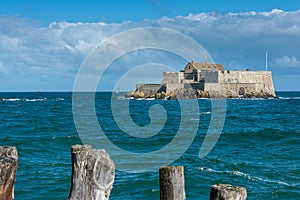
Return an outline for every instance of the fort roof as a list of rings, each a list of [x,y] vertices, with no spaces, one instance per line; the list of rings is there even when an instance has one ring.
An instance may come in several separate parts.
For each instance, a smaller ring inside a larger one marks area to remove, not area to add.
[[[224,68],[222,64],[205,63],[200,63],[192,61],[193,62],[190,62],[185,66],[184,71],[188,71],[199,70],[209,70],[213,71],[224,70]]]

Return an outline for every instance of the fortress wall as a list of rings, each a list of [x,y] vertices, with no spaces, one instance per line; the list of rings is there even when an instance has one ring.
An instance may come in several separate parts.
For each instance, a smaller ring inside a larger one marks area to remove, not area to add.
[[[270,76],[272,72],[268,71],[242,71],[234,70],[228,71],[230,70],[225,70],[223,71],[219,71],[219,83],[260,83],[264,82],[265,77]]]
[[[169,83],[171,84],[166,84],[166,89],[167,91],[166,92],[167,94],[171,92],[177,90],[175,89],[180,89],[184,88],[184,84],[179,83],[175,84],[173,83]]]
[[[244,88],[246,93],[257,92],[266,92],[270,94],[275,96],[274,88],[272,79],[272,75],[270,71],[234,71],[236,70],[230,71],[225,70],[223,71],[219,71],[219,83],[222,84],[237,84],[237,88],[236,88],[235,92],[239,92],[239,88],[243,87]],[[230,92],[234,92],[232,88]],[[226,87],[230,87],[228,86],[223,86]]]
[[[204,91],[220,91],[222,87],[221,88],[221,84],[217,83],[204,83]]]
[[[137,84],[136,86],[136,90],[137,89],[141,91],[146,95],[144,96],[149,96],[149,95],[164,91],[165,93],[166,91],[166,86],[162,84]]]
[[[264,91],[275,96],[275,92],[272,78],[272,74],[270,71],[269,73],[262,77],[263,81],[258,81],[256,84],[256,92]]]
[[[249,94],[256,91],[256,84],[254,83],[220,83],[222,84],[214,83],[207,83],[205,84],[204,85],[204,91],[207,91],[211,94],[218,94],[225,97],[237,97],[242,94]]]
[[[236,91],[237,89],[236,84],[228,84],[210,83],[204,83],[204,91],[208,91],[211,96],[221,96],[226,97],[232,95],[230,96],[236,95]]]
[[[181,76],[179,72],[163,72],[163,77],[162,84],[172,83],[175,84],[181,83],[180,82],[181,79],[180,78]]]

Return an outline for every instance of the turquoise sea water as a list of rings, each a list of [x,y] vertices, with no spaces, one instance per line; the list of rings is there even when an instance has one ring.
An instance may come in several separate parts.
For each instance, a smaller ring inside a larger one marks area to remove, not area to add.
[[[277,92],[278,99],[257,100],[234,99],[226,100],[227,107],[226,118],[222,133],[215,147],[205,158],[200,159],[198,155],[200,147],[208,128],[211,116],[211,100],[203,99],[198,100],[201,108],[191,108],[190,112],[200,115],[200,121],[196,137],[185,153],[171,165],[183,165],[185,169],[186,191],[187,199],[208,199],[211,185],[217,183],[226,183],[247,187],[248,199],[300,199],[300,92]],[[72,93],[0,93],[3,99],[0,103],[0,146],[9,145],[17,147],[19,155],[19,164],[15,189],[15,200],[37,199],[48,200],[66,199],[69,193],[71,178],[71,167],[70,146],[81,142],[74,123],[72,111]],[[171,141],[179,127],[180,117],[180,104],[176,101],[169,101],[155,100],[151,101],[141,100],[130,100],[130,113],[134,122],[140,126],[144,126],[150,123],[149,108],[155,104],[163,105],[168,115],[166,123],[158,135],[145,139],[130,137],[120,131],[112,118],[110,104],[111,93],[96,93],[96,110],[99,123],[110,140],[120,147],[129,151],[143,153],[154,151],[163,147]],[[129,173],[117,170],[114,185],[110,199],[159,199],[159,183],[158,170],[144,173]],[[184,126],[187,140],[190,136],[188,122]],[[171,155],[161,155],[161,160]],[[123,158],[121,162],[127,162]]]

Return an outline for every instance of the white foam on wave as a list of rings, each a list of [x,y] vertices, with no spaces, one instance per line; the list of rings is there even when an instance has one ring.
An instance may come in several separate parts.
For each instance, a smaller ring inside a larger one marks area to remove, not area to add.
[[[34,99],[20,98],[10,98],[6,99],[3,99],[3,101],[11,101],[9,102],[20,101],[33,102],[40,101],[45,101],[48,99],[46,98],[42,98]]]
[[[157,100],[161,101],[165,101],[169,100],[166,98],[162,99],[150,98],[140,98],[128,97],[130,98],[125,98],[123,99],[136,100],[141,100],[150,101]]]
[[[11,98],[7,99],[3,99],[3,101],[21,101],[23,99],[15,98]]]
[[[151,191],[152,192],[159,192],[161,190],[152,188]]]
[[[210,114],[212,113],[208,111],[206,112],[198,112],[200,113],[197,113],[201,115],[202,114],[203,116],[203,114],[206,115]]]
[[[55,101],[64,101],[64,99],[59,97],[55,99],[57,100]]]
[[[278,97],[279,99],[286,100],[294,99],[299,100],[300,98],[300,97]]]
[[[134,97],[123,97],[123,100],[134,100]]]
[[[47,100],[47,98],[42,98],[44,99],[25,99],[25,101],[30,102],[43,101]]]
[[[277,97],[280,99],[287,100],[287,99],[291,99],[291,97]]]
[[[271,100],[276,98],[240,98],[240,100],[245,100],[250,101],[248,100],[252,101],[256,101],[267,100]]]
[[[300,183],[287,183],[283,181],[276,180],[264,179],[260,177],[256,176],[253,176],[249,174],[238,171],[232,171],[228,170],[224,171],[216,170],[210,168],[204,167],[199,167],[198,170],[203,171],[214,173],[225,174],[230,174],[246,178],[252,181],[259,181],[268,183],[272,183],[280,185],[288,186],[293,187],[298,186]]]
[[[157,100],[154,98],[145,98],[147,99],[143,99],[146,100]]]

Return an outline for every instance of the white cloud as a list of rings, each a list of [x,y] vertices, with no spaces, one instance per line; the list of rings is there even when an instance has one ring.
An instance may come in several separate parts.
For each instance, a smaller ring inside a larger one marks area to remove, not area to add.
[[[0,16],[0,60],[2,68],[0,64],[0,72],[8,71],[13,72],[15,79],[30,79],[34,77],[38,78],[42,76],[49,78],[49,81],[69,80],[71,86],[78,69],[87,54],[99,43],[119,32],[133,28],[154,26],[159,27],[171,28],[186,34],[194,39],[206,48],[216,62],[222,63],[228,68],[248,68],[252,70],[259,69],[264,69],[264,53],[267,48],[269,51],[269,58],[270,68],[273,69],[275,74],[282,68],[293,67],[293,72],[286,71],[286,73],[300,74],[299,62],[300,32],[300,10],[291,12],[275,9],[269,12],[220,13],[216,12],[191,14],[187,16],[179,16],[172,18],[165,17],[157,20],[146,20],[139,22],[125,22],[117,24],[109,24],[101,22],[97,23],[82,23],[54,22],[45,27],[40,26],[36,21],[27,20],[15,17]],[[178,41],[178,48],[180,48],[180,41]],[[295,55],[294,57],[281,55]]]
[[[275,62],[275,66],[276,65],[280,67],[289,68],[296,68],[300,69],[300,61],[295,57],[282,56],[281,58],[277,58]]]
[[[0,63],[0,74],[3,73],[7,73],[8,71],[7,70],[1,62]]]

